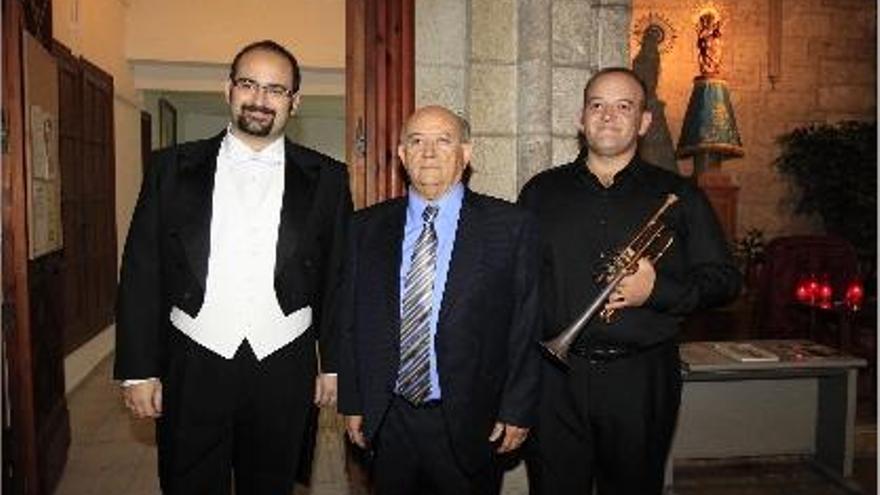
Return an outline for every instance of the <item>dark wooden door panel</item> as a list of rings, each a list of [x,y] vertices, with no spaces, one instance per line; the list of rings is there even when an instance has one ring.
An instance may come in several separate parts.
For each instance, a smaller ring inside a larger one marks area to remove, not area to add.
[[[116,281],[115,177],[115,155],[113,121],[113,81],[111,76],[86,60],[81,60],[83,71],[83,86],[84,100],[93,102],[92,106],[83,106],[84,122],[92,123],[83,127],[87,130],[84,142],[86,153],[86,201],[85,222],[89,233],[84,248],[86,255],[86,265],[90,271],[87,286],[90,298],[94,303],[89,314],[90,337],[112,323]]]
[[[62,275],[61,270],[62,252],[55,252],[30,261],[29,267],[30,315],[32,334],[32,371],[34,387],[34,409],[37,432],[37,455],[41,492],[47,494],[52,492],[60,479],[66,461],[70,438],[69,412],[67,407],[65,393],[63,334],[64,305]]]
[[[360,208],[404,194],[404,177],[396,153],[399,129],[403,121],[413,111],[414,103],[414,0],[347,0],[347,55],[346,78],[348,159],[352,180],[352,189],[355,206]]]
[[[85,59],[73,57],[65,47],[57,43],[55,52],[59,62],[59,82],[62,106],[60,132],[62,154],[61,163],[63,177],[62,192],[62,210],[65,246],[63,263],[65,307],[65,329],[64,336],[65,352],[69,353],[112,323],[116,281],[115,172],[113,121],[113,78]]]
[[[2,150],[2,220],[3,306],[2,310],[4,361],[7,380],[3,380],[4,406],[7,397],[10,403],[3,410],[3,492],[27,495],[38,495],[40,488],[37,466],[36,429],[34,418],[33,382],[27,260],[27,235],[25,215],[24,129],[21,47],[22,33],[22,3],[16,0],[2,0],[3,121],[7,129],[6,143]]]
[[[82,153],[83,130],[82,123],[82,95],[81,68],[78,59],[65,47],[56,42],[54,52],[59,70],[59,157],[62,179],[62,216],[64,245],[62,269],[65,305],[64,312],[64,334],[65,354],[71,352],[79,342],[79,339],[71,339],[70,336],[85,335],[88,322],[87,311],[88,305],[83,288],[85,268],[82,235],[83,235],[81,206],[84,198],[83,185],[84,179]]]

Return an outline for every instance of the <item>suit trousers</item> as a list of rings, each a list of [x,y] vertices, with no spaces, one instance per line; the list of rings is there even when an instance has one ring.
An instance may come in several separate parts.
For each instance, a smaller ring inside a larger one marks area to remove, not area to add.
[[[599,495],[658,495],[662,493],[666,459],[670,448],[680,403],[681,379],[677,344],[669,342],[629,357],[606,362],[599,362],[572,355],[569,360],[570,368],[567,372],[548,360],[545,365],[539,425],[536,433],[537,455],[529,465],[532,480],[536,485],[531,492],[546,495],[590,495],[594,482]]]
[[[496,495],[500,489],[501,469],[497,463],[491,462],[473,474],[468,474],[461,467],[455,455],[443,412],[442,403],[436,403],[423,406],[414,406],[403,398],[395,397],[378,432],[374,445],[373,479],[376,495]]]
[[[169,364],[163,380],[163,415],[157,421],[160,484],[164,494],[229,494],[234,480],[236,495],[291,494],[300,457],[308,415],[313,402],[316,362],[314,341],[309,332],[258,362],[246,340],[238,349],[233,359],[228,360],[201,346],[180,332],[172,331],[169,337]]]

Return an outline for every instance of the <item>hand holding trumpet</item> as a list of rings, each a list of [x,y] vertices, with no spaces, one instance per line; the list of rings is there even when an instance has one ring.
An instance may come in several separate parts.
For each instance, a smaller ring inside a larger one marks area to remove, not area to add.
[[[626,276],[619,282],[609,298],[603,309],[603,313],[610,312],[626,307],[637,307],[642,305],[649,297],[653,289],[656,278],[656,273],[652,263],[647,258],[640,258],[636,266],[636,271]]]

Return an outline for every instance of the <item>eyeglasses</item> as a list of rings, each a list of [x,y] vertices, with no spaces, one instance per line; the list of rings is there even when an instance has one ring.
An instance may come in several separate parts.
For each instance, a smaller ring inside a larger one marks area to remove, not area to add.
[[[269,98],[279,100],[292,97],[294,93],[293,91],[279,84],[261,84],[253,80],[246,78],[239,78],[232,80],[233,86],[241,91],[251,94],[256,94],[262,90]]]
[[[445,152],[450,150],[461,143],[457,140],[445,135],[434,137],[430,137],[425,135],[417,134],[415,135],[409,136],[404,140],[404,144],[407,149],[413,151],[420,151],[430,147]]]

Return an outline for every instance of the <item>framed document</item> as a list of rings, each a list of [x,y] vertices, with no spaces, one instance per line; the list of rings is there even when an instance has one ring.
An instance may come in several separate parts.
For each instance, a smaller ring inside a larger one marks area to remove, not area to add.
[[[62,249],[61,178],[59,167],[58,111],[58,71],[54,56],[45,49],[38,40],[24,31],[22,46],[24,76],[26,159],[28,254],[30,260]]]

